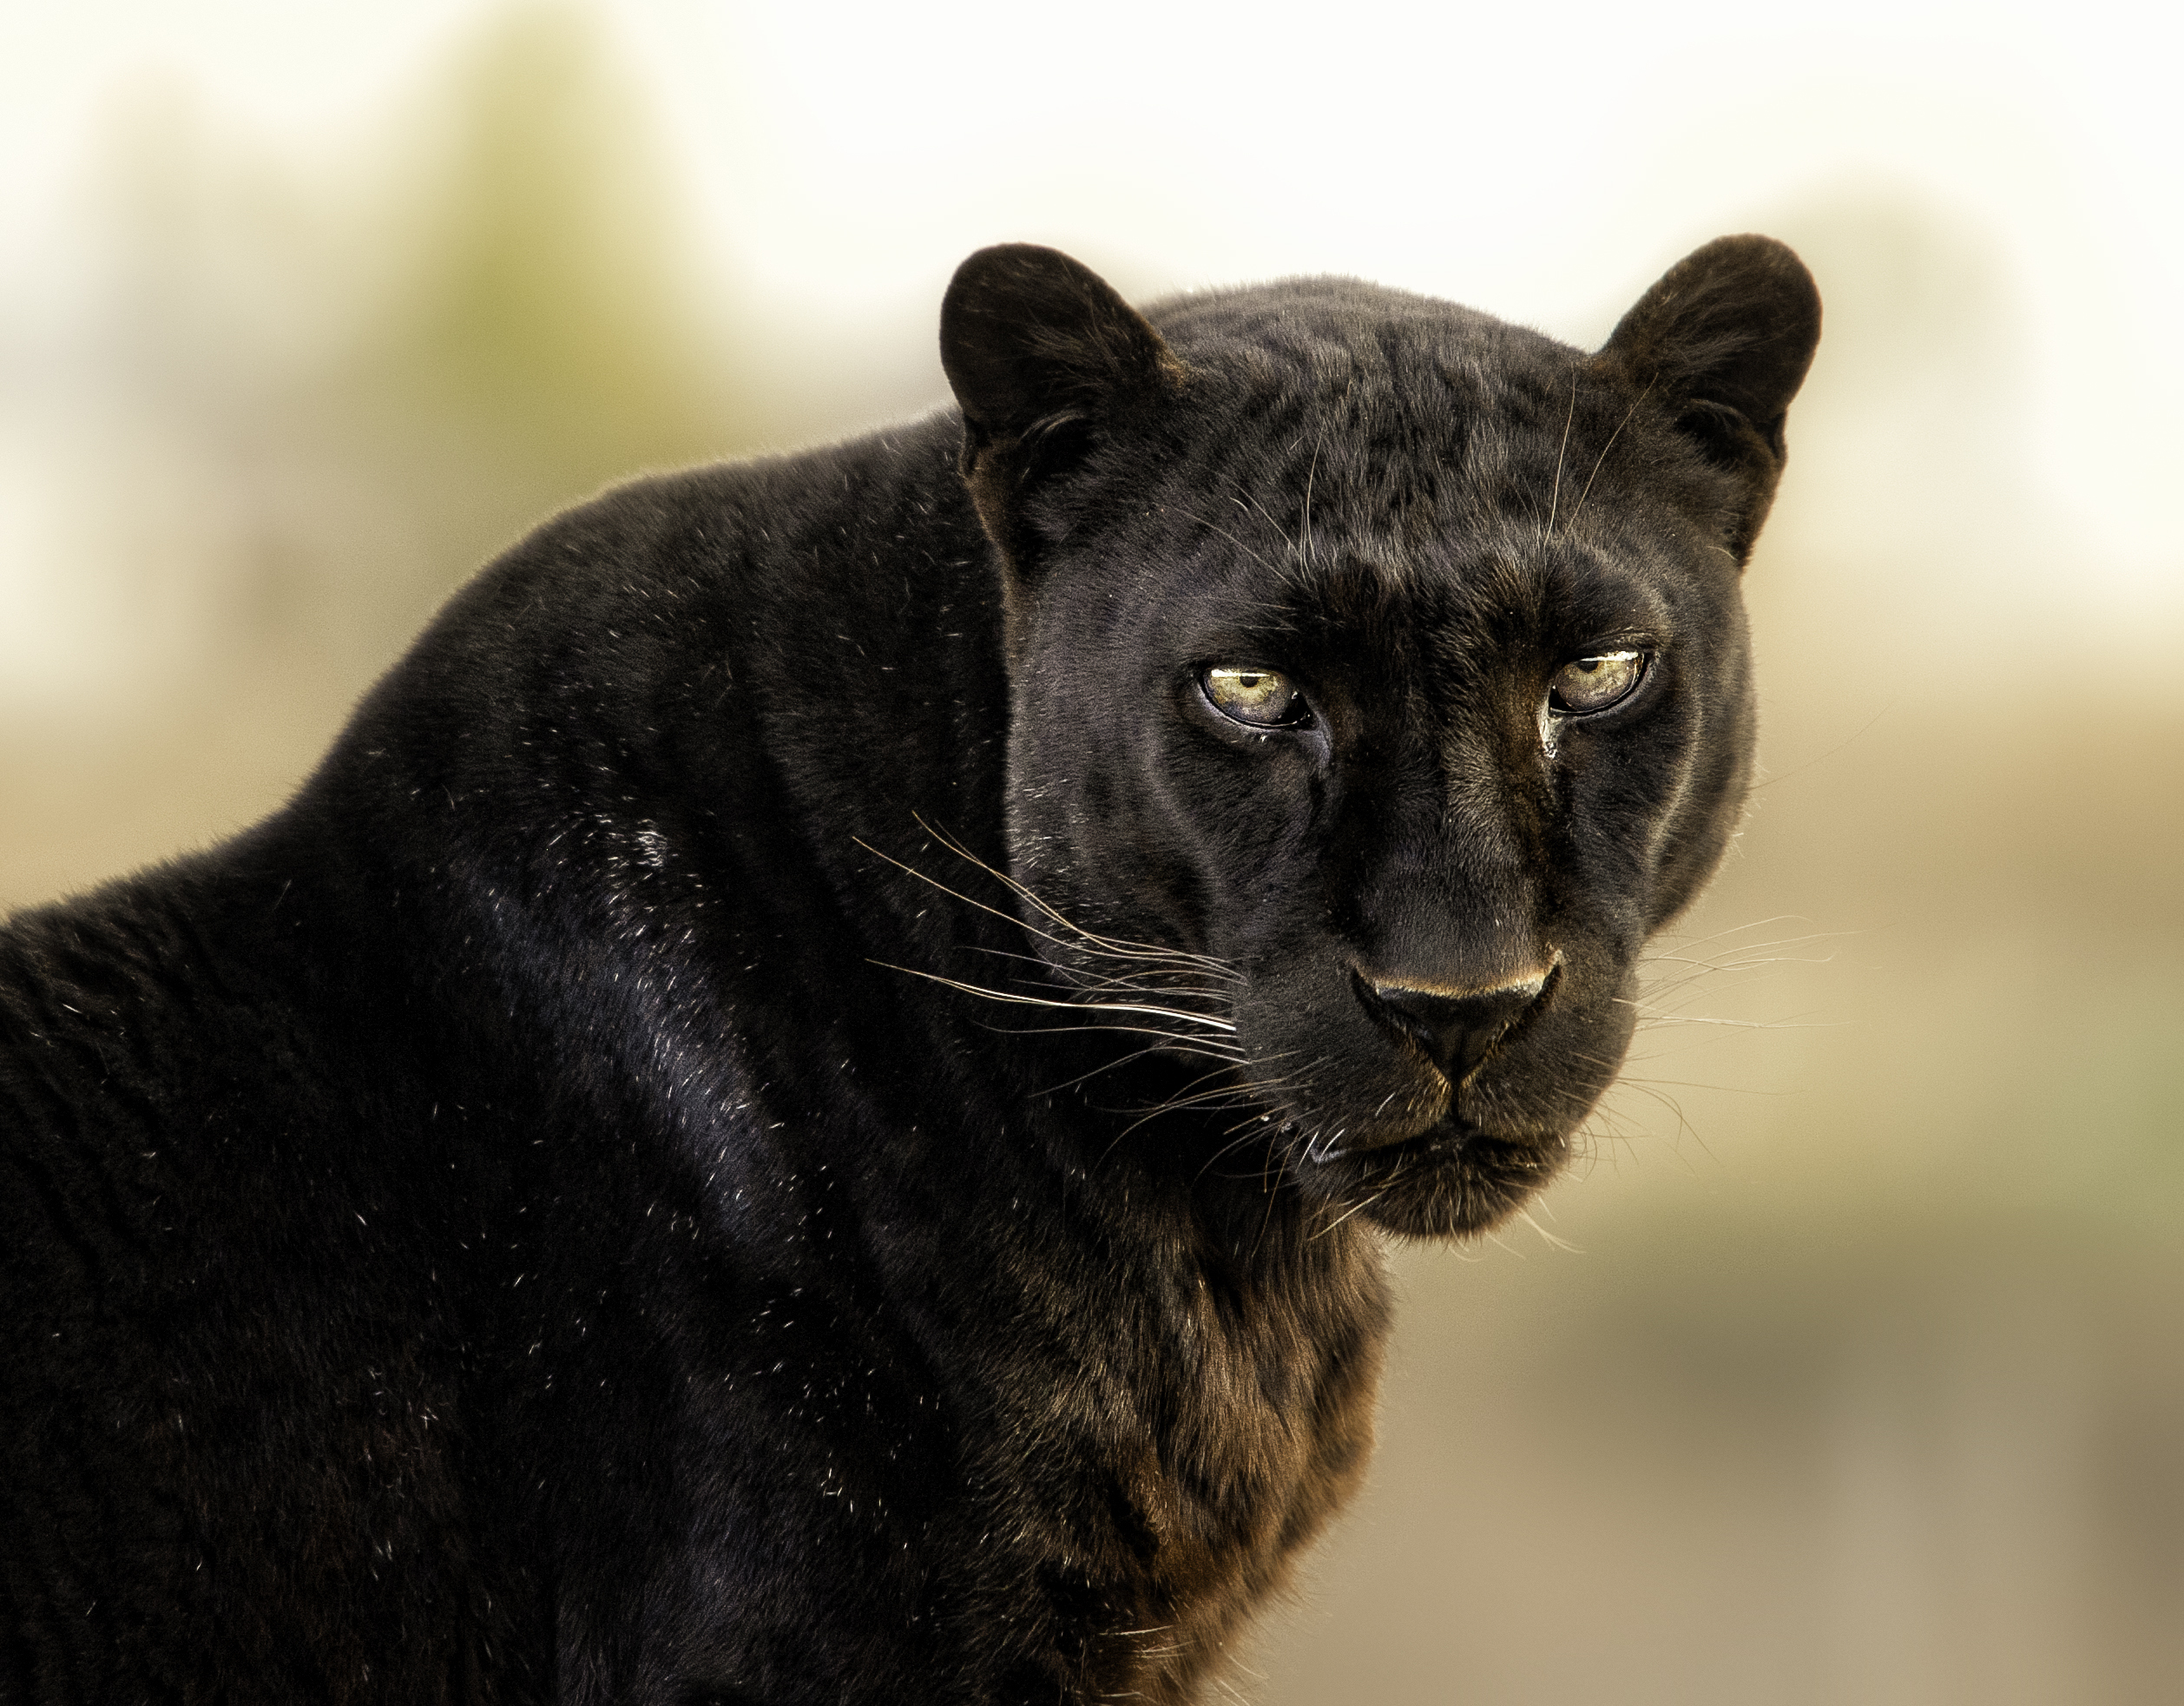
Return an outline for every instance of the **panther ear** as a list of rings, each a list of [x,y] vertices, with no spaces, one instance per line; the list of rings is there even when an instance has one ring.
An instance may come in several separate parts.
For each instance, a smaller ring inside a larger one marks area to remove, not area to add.
[[[1032,540],[1023,512],[1024,498],[1041,479],[1076,461],[1104,430],[1174,393],[1186,372],[1148,323],[1091,270],[1053,248],[1012,243],[979,250],[959,266],[943,301],[940,327],[941,361],[964,417],[962,469],[985,529],[1013,567],[1027,567]]]
[[[1710,241],[1674,266],[1625,314],[1594,360],[1600,366],[1614,368],[1667,410],[1679,429],[1716,466],[1740,478],[1743,497],[1730,521],[1728,544],[1740,562],[1746,559],[1771,502],[1786,453],[1784,431],[1787,408],[1809,369],[1820,331],[1821,305],[1814,281],[1788,247],[1762,235],[1739,235]]]

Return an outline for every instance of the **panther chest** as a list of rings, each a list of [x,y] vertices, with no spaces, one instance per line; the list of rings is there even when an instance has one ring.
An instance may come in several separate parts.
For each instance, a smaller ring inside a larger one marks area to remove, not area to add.
[[[1037,1558],[1034,1567],[1056,1633],[1056,1659],[1083,1696],[1185,1701],[1253,1610],[1283,1583],[1299,1552],[1355,1488],[1371,1449],[1385,1308],[1373,1253],[1362,1239],[1340,1250],[1317,1287],[1236,1288],[1185,1275],[1154,1304],[1108,1324],[1081,1323],[1068,1350],[1078,1371],[1023,1405],[1010,1421],[1023,1500],[1010,1517]]]

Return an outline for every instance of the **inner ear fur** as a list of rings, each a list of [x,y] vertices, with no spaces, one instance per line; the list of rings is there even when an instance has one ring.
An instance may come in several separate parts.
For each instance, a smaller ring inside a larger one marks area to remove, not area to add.
[[[1033,484],[1077,458],[1097,434],[1179,389],[1186,371],[1148,323],[1097,274],[1060,251],[1036,245],[1010,244],[981,249],[959,266],[941,305],[941,361],[965,420],[961,465],[985,529],[1013,567],[1024,567],[1027,552],[1022,504]]]
[[[1711,464],[1740,477],[1745,497],[1730,525],[1728,543],[1740,562],[1746,558],[1771,502],[1786,455],[1786,414],[1811,365],[1821,326],[1821,303],[1810,273],[1789,247],[1769,237],[1749,234],[1717,238],[1674,265],[1624,316],[1593,360],[1616,372],[1665,411]]]

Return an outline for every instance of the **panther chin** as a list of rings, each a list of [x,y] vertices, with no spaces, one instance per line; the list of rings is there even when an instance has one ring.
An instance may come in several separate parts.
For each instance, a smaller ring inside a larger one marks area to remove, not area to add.
[[[1516,1136],[1489,1133],[1451,1114],[1427,1130],[1399,1142],[1350,1149],[1300,1144],[1293,1150],[1289,1170],[1298,1188],[1339,1215],[1358,1214],[1385,1230],[1409,1237],[1444,1238],[1483,1234],[1508,1218],[1559,1174],[1573,1151],[1569,1136],[1559,1132]]]

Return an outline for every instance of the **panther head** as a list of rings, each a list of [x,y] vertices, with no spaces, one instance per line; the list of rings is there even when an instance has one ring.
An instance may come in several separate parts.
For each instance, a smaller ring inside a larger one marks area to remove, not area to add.
[[[1299,1189],[1409,1234],[1485,1228],[1552,1176],[1621,1063],[1635,1025],[1635,964],[1644,943],[1694,897],[1733,833],[1748,777],[1754,715],[1740,575],[1783,467],[1785,418],[1819,336],[1819,300],[1804,266],[1779,242],[1748,235],[1711,242],[1671,269],[1590,355],[1470,309],[1345,280],[1311,280],[1178,299],[1141,316],[1086,267],[1048,248],[984,249],[958,270],[942,311],[943,359],[964,414],[963,473],[1001,565],[1012,702],[1008,793],[1011,870],[1043,956],[1101,1013],[1166,1013],[1164,1045],[1214,1053]]]

